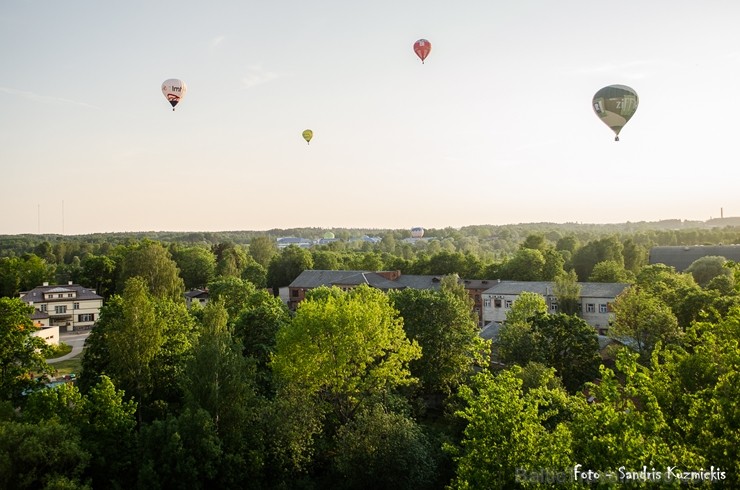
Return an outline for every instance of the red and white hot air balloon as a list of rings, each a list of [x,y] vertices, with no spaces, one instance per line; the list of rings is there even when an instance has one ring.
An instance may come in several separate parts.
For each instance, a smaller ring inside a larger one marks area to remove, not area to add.
[[[187,90],[186,84],[182,80],[176,79],[168,79],[163,82],[161,88],[163,94],[173,107],[173,111],[175,110],[175,106],[180,102],[185,95]]]
[[[417,56],[422,60],[422,64],[429,54],[431,50],[431,44],[428,40],[424,39],[419,39],[413,44],[413,49]]]

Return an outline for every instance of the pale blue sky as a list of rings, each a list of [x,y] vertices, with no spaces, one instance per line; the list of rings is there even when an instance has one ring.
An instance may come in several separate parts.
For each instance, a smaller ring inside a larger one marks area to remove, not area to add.
[[[306,226],[400,228],[552,221],[598,223],[670,219],[706,220],[712,217],[740,215],[738,148],[740,99],[735,96],[740,78],[740,1],[606,0],[492,2],[488,0],[453,1],[295,2],[193,1],[3,0],[0,13],[0,234],[164,230],[247,230]],[[590,108],[595,91],[611,83],[632,86],[640,96],[639,109],[616,142]],[[174,113],[161,93],[159,84],[169,77],[185,80],[189,91]],[[411,47],[421,37],[432,41],[432,52],[423,66]],[[307,127],[315,132],[309,147],[300,136]]]

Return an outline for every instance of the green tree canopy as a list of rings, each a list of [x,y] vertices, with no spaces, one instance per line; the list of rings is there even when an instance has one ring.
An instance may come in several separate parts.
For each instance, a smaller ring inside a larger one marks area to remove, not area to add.
[[[18,298],[0,298],[0,400],[10,401],[17,405],[22,399],[22,394],[27,390],[38,387],[39,383],[30,375],[40,376],[51,373],[52,369],[47,365],[44,354],[49,347],[41,337],[33,336],[38,329],[30,319],[34,309]]]
[[[169,298],[176,301],[183,301],[184,284],[176,264],[168,250],[159,243],[149,241],[145,241],[126,252],[121,265],[120,280],[121,293],[126,286],[126,281],[130,278],[137,276],[143,278],[149,291],[153,296],[161,298]]]
[[[278,380],[319,398],[330,405],[338,418],[343,421],[349,420],[360,406],[371,398],[413,381],[408,364],[421,356],[421,350],[417,343],[407,339],[400,319],[384,293],[366,286],[361,286],[347,292],[334,288],[316,288],[302,301],[290,326],[279,331],[272,363],[273,370]]]

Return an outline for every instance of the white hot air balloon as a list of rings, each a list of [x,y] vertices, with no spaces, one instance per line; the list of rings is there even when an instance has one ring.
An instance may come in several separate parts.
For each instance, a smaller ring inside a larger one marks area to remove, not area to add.
[[[167,79],[162,84],[162,92],[172,106],[174,111],[176,106],[182,99],[185,96],[187,89],[186,83],[179,79]]]

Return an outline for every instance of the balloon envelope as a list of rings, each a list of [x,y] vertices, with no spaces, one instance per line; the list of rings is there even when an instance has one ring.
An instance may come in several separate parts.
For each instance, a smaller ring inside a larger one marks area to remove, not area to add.
[[[174,109],[184,96],[187,90],[186,84],[182,80],[176,79],[167,79],[162,84],[162,92]]]
[[[431,44],[428,40],[424,39],[419,39],[413,44],[413,49],[417,56],[421,59],[422,63],[424,63],[424,61],[429,54],[431,50]]]
[[[411,229],[411,234],[412,238],[422,238],[424,234],[424,229],[421,227],[415,227]]]
[[[632,88],[622,85],[611,85],[601,89],[594,95],[592,103],[593,110],[602,121],[614,131],[615,135],[615,140],[619,141],[619,134],[621,130],[634,114],[638,106],[639,100],[638,96]]]
[[[306,140],[307,144],[310,144],[310,142],[313,136],[313,131],[309,129],[305,130],[304,130],[302,134],[303,138]]]

